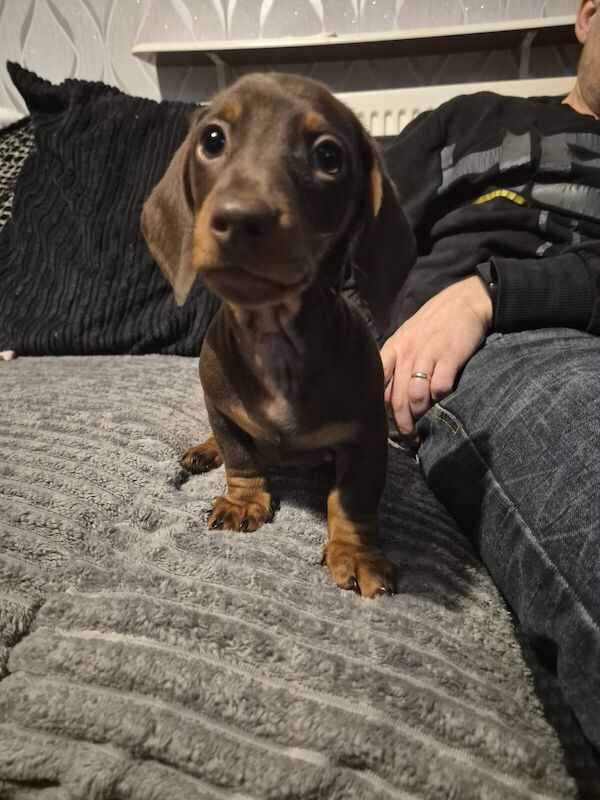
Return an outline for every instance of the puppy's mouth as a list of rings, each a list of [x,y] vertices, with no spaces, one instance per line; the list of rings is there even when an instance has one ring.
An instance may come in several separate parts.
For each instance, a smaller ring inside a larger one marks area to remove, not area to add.
[[[307,287],[311,279],[307,271],[299,277],[295,274],[292,280],[283,280],[257,274],[237,265],[223,264],[210,264],[200,266],[199,271],[207,287],[224,301],[247,307],[260,307],[285,300],[292,296],[301,292]]]

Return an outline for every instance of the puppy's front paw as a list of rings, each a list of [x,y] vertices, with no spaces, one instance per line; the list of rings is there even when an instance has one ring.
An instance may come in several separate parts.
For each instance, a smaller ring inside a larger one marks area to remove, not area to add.
[[[186,450],[179,462],[183,468],[194,474],[203,473],[219,467],[223,464],[223,460],[218,450],[214,437],[211,437],[204,442]]]
[[[272,520],[274,512],[269,495],[265,493],[259,493],[254,496],[242,501],[237,499],[233,499],[228,495],[217,498],[214,502],[212,511],[208,518],[207,524],[210,529],[216,529],[240,531],[255,531],[264,524]]]
[[[323,561],[327,566],[335,584],[341,588],[356,591],[364,597],[371,598],[380,594],[391,594],[395,593],[394,567],[377,547],[367,548],[344,543],[331,542],[325,547]]]

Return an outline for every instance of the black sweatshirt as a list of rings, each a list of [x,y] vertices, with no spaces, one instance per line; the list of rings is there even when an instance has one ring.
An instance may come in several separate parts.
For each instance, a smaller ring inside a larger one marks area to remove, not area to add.
[[[417,311],[423,303],[452,283],[475,273],[478,265],[491,260],[498,282],[492,330],[506,332],[545,327],[570,327],[600,334],[600,121],[577,112],[557,98],[512,98],[485,92],[455,98],[431,112],[424,112],[384,149],[386,161],[417,241],[418,259],[397,303],[394,319],[395,328]]]

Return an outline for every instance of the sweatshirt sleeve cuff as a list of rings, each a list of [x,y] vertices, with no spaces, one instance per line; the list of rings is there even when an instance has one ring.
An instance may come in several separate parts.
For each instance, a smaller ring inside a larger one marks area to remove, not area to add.
[[[567,327],[583,330],[587,328],[593,309],[593,290],[590,272],[584,260],[574,252],[552,259],[492,259],[496,272],[498,284],[492,327],[494,332],[505,333],[548,327]]]

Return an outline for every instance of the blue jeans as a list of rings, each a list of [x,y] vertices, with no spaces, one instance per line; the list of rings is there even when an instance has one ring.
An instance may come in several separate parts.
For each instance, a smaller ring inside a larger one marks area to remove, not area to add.
[[[483,561],[517,617],[525,635],[554,656],[557,675],[564,694],[590,741],[600,750],[600,338],[568,329],[548,329],[507,335],[494,334],[466,366],[453,393],[430,410],[417,424],[422,443],[418,454],[428,483],[473,541]]]

